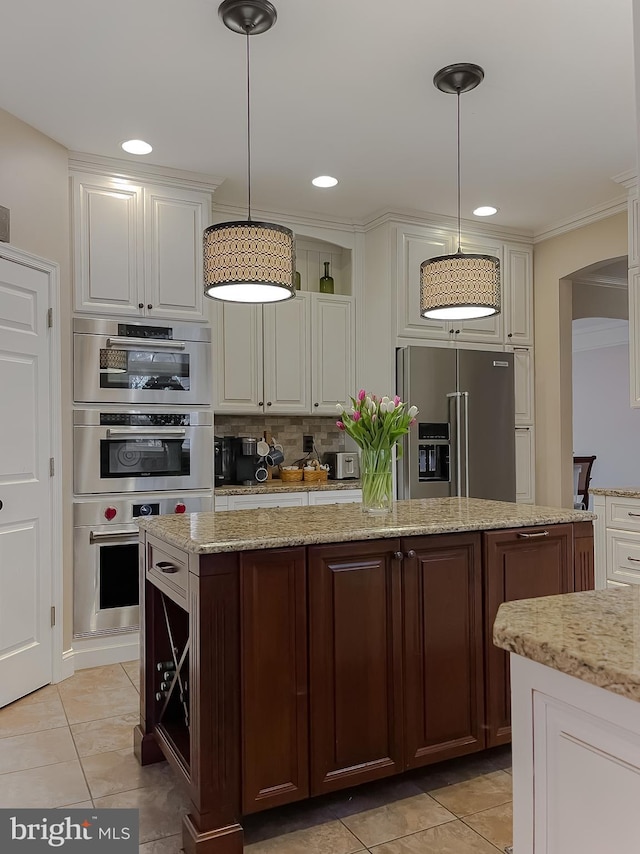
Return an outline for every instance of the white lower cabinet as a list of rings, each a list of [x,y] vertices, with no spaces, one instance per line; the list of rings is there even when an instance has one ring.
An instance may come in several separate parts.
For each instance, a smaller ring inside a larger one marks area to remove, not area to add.
[[[516,501],[520,503],[535,503],[535,439],[533,426],[515,426],[515,435],[516,475]]]
[[[640,584],[640,498],[593,495],[593,509],[598,517],[594,525],[595,570],[596,590],[632,584]]]
[[[323,505],[337,503],[360,503],[362,494],[360,489],[350,489],[346,490],[323,490],[307,492],[303,491],[287,492],[283,490],[276,493],[232,495],[216,497],[214,505],[216,511],[284,507],[298,507]]]

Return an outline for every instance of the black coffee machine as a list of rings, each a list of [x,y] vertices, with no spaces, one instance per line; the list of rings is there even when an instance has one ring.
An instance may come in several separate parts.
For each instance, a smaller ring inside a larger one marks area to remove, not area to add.
[[[257,440],[246,437],[215,437],[215,485],[228,484],[252,484],[267,479],[268,473],[256,450]]]
[[[215,485],[230,484],[236,483],[236,472],[235,457],[238,452],[236,445],[237,441],[235,437],[227,436],[223,437],[214,437],[214,458],[215,462],[214,473]]]

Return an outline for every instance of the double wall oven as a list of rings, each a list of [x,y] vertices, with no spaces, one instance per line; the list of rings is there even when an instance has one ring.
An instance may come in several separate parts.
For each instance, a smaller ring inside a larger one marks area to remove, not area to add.
[[[213,467],[213,435],[211,406],[210,329],[197,324],[163,325],[80,318],[74,320],[74,410],[73,417],[74,465],[74,637],[83,638],[138,630],[139,618],[138,517],[200,511],[212,509]]]

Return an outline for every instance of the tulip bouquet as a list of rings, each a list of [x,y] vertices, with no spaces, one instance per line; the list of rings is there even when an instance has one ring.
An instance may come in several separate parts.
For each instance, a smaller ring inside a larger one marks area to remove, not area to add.
[[[416,420],[418,408],[401,401],[399,397],[390,398],[386,396],[380,398],[361,389],[356,398],[351,398],[352,406],[347,409],[338,403],[340,418],[336,423],[339,429],[343,430],[361,447],[361,472],[364,509],[370,512],[379,513],[387,512],[391,507],[393,498],[392,491],[392,452],[399,439],[407,433]],[[401,454],[401,445],[397,451]]]

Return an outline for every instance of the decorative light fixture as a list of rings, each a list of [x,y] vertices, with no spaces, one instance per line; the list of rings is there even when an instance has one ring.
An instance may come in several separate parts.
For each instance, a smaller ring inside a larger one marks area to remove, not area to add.
[[[204,292],[206,296],[223,301],[250,303],[268,303],[286,300],[294,297],[295,252],[293,232],[288,228],[268,222],[253,221],[251,215],[251,133],[250,110],[250,36],[265,32],[273,26],[277,17],[276,8],[267,0],[223,0],[218,11],[223,22],[231,31],[246,35],[247,137],[248,216],[246,221],[231,221],[209,226],[204,233]]]
[[[484,71],[480,66],[469,63],[458,63],[439,70],[433,80],[435,87],[447,94],[457,94],[457,174],[458,248],[456,254],[435,257],[422,262],[420,269],[420,312],[423,317],[435,319],[454,320],[484,317],[500,312],[500,279],[499,260],[493,256],[481,254],[462,253],[461,246],[460,206],[460,95],[474,89],[484,79]]]

